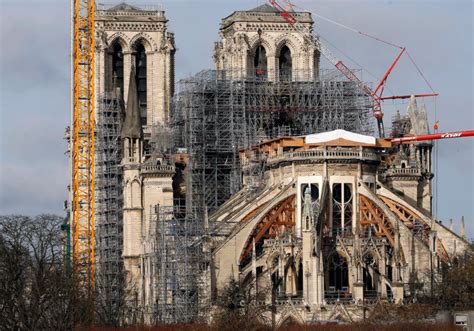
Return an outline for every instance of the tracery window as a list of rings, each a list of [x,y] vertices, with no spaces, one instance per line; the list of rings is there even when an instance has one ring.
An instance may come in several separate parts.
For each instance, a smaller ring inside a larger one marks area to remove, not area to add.
[[[147,57],[144,46],[141,44],[139,44],[136,49],[136,54],[135,58],[136,62],[135,64],[136,70],[136,75],[138,98],[139,106],[142,125],[147,125]]]
[[[124,72],[123,53],[122,46],[118,43],[116,43],[113,48],[112,59],[112,85],[114,89],[118,87],[123,95],[124,83]]]
[[[363,279],[365,296],[377,296],[377,278],[379,273],[378,266],[376,259],[370,254],[366,254],[363,259],[364,266],[363,267]]]
[[[328,292],[342,291],[347,292],[349,284],[348,273],[348,266],[347,262],[344,257],[336,253],[332,255],[329,261],[329,270],[328,268],[329,275],[329,279],[328,286],[329,284]]]
[[[301,184],[301,212],[302,226],[305,230],[309,230],[312,226],[316,225],[317,220],[315,218],[319,210],[319,188],[318,184],[313,183],[311,184]]]
[[[255,74],[257,78],[263,79],[267,79],[267,56],[265,48],[261,45],[259,46],[258,46],[255,53],[254,62]]]
[[[333,232],[337,234],[347,233],[351,231],[352,227],[353,202],[352,195],[352,184],[346,183],[337,183],[333,185],[332,195],[333,197],[333,203],[332,226]]]
[[[280,52],[279,61],[279,69],[280,81],[291,81],[292,77],[292,58],[290,49],[286,46],[283,46]]]

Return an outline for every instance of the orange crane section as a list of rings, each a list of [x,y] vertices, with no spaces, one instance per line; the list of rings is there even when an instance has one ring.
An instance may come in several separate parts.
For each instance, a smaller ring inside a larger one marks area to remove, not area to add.
[[[95,104],[94,93],[94,17],[95,5],[94,0],[73,0],[73,116],[72,139],[72,219],[73,273],[76,281],[85,295],[92,297],[94,286],[94,251],[95,247],[94,220],[94,128],[95,124],[94,113]]]

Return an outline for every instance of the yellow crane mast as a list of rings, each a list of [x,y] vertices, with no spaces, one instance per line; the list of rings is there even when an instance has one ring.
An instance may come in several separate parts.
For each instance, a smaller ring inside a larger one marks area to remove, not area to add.
[[[72,140],[72,214],[73,274],[80,287],[89,298],[93,296],[94,284],[94,251],[95,247],[94,224],[94,127],[95,123],[94,114],[95,103],[94,94],[94,15],[95,7],[94,0],[73,0],[73,117]]]

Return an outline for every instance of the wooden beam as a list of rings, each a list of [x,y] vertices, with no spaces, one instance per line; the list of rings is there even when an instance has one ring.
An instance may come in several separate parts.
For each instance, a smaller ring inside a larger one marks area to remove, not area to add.
[[[275,237],[279,231],[278,227],[284,226],[288,229],[293,229],[295,225],[295,211],[294,204],[296,195],[292,195],[275,206],[266,214],[256,226],[250,237],[248,238],[247,243],[241,255],[240,260],[241,261],[249,254],[253,251],[253,242],[257,243],[264,239],[265,236]]]

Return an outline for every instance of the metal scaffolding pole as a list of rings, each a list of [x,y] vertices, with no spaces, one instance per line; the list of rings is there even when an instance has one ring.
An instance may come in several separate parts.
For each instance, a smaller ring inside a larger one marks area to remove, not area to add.
[[[99,95],[96,126],[95,155],[95,169],[96,183],[95,187],[96,265],[96,300],[100,301],[99,307],[106,309],[103,313],[108,314],[108,318],[118,313],[122,298],[124,281],[123,276],[123,261],[122,256],[123,234],[123,221],[122,210],[123,206],[122,189],[122,169],[120,165],[122,157],[121,141],[120,136],[124,107],[121,99],[113,91]]]
[[[187,199],[188,207],[206,205],[209,211],[213,211],[241,188],[240,168],[238,151],[265,140],[283,136],[296,136],[338,129],[343,129],[357,133],[368,134],[373,133],[373,123],[370,114],[370,100],[355,84],[342,77],[333,70],[321,73],[320,79],[312,81],[268,81],[258,77],[249,77],[239,80],[225,79],[236,76],[228,72],[208,70],[179,82],[178,93],[175,99],[172,122],[175,129],[182,137],[175,141],[175,147],[185,149],[189,155],[187,191]]]
[[[153,262],[153,270],[155,270],[154,287],[156,291],[155,304],[153,310],[156,323],[174,324],[179,323],[188,323],[194,321],[204,314],[209,306],[208,302],[209,294],[205,291],[206,287],[204,283],[206,279],[204,272],[208,269],[209,261],[208,251],[205,247],[205,228],[201,219],[195,216],[202,214],[202,210],[195,210],[190,214],[183,201],[176,200],[173,206],[156,206],[152,221],[155,231],[154,235],[156,246],[155,258]]]

